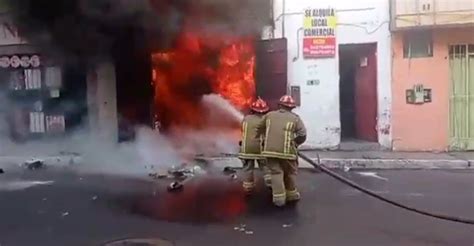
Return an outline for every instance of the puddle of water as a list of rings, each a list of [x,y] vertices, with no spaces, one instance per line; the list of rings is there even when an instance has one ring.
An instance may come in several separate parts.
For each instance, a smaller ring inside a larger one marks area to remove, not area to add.
[[[173,246],[172,242],[161,239],[123,239],[125,240],[120,240],[104,244],[104,246]]]
[[[357,172],[357,174],[358,174],[365,177],[370,177],[381,180],[388,181],[388,179],[384,177],[379,176],[376,172]]]
[[[242,215],[247,209],[247,202],[245,194],[239,182],[235,181],[230,181],[226,178],[203,177],[199,179],[195,179],[185,183],[183,189],[178,192],[168,192],[166,184],[160,185],[157,191],[153,194],[145,195],[137,197],[120,198],[119,205],[124,208],[129,212],[153,218],[153,219],[170,221],[175,222],[195,222],[200,223],[230,221]]]
[[[37,186],[47,185],[51,185],[55,182],[53,181],[9,181],[5,182],[1,182],[0,185],[0,190],[7,191],[11,191],[22,190]]]

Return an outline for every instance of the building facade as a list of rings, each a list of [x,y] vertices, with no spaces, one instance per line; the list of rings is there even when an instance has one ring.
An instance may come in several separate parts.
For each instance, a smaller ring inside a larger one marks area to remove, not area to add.
[[[392,42],[393,74],[392,79],[393,101],[392,125],[393,143],[393,151],[437,151],[460,150],[474,150],[474,26],[474,5],[472,1],[464,0],[446,1],[440,0],[410,1],[394,0],[392,4]]]
[[[84,121],[89,118],[93,124],[89,128],[96,129],[100,121],[92,121],[97,118],[92,114],[88,114],[89,109],[94,110],[95,101],[92,97],[103,97],[100,93],[87,95],[87,82],[86,69],[76,64],[68,64],[43,54],[40,49],[22,37],[14,25],[7,8],[3,6],[0,10],[0,117],[0,142],[3,151],[13,142],[22,143],[37,140],[58,140],[77,130],[81,130],[87,125]],[[101,68],[93,68],[94,72],[99,74],[98,78],[103,79],[105,74]],[[108,125],[105,129],[113,129],[113,125]],[[102,92],[101,87],[94,92]],[[111,107],[106,102],[104,107]],[[101,112],[100,109],[93,112]]]
[[[273,6],[274,30],[272,34],[265,33],[274,38],[286,37],[288,52],[288,90],[299,99],[300,105],[296,111],[306,123],[308,130],[307,148],[337,148],[346,141],[371,142],[388,149],[392,147],[391,105],[392,101],[391,84],[391,42],[389,24],[390,20],[389,1],[366,0],[360,1],[303,1],[275,0]]]

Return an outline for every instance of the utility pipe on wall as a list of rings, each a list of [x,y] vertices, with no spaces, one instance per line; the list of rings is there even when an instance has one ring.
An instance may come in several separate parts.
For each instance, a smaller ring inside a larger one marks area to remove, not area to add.
[[[282,18],[282,38],[286,37],[285,36],[285,23],[286,7],[286,0],[282,0],[282,16],[281,14]]]

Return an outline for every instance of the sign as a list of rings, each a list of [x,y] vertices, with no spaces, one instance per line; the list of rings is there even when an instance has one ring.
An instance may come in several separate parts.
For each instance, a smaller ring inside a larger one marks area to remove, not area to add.
[[[17,29],[11,22],[3,20],[5,21],[1,22],[0,23],[0,45],[16,45],[27,44],[27,43],[19,34]]]
[[[303,53],[303,58],[331,58],[336,56],[336,35],[335,35],[337,23],[336,12],[334,8],[323,8],[321,9],[307,9],[304,13],[304,24]]]
[[[12,56],[1,56],[0,59],[0,68],[19,68],[20,66],[23,68],[30,68],[30,67],[34,68],[38,68],[41,64],[41,60],[39,56],[38,55],[26,56],[27,55],[23,56],[20,57],[16,55]]]

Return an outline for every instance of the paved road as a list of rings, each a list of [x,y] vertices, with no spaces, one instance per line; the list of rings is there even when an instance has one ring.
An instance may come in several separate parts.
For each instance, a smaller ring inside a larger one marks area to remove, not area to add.
[[[185,188],[181,193],[173,194],[166,192],[166,183],[152,183],[147,181],[128,178],[93,175],[80,175],[65,171],[55,170],[13,173],[6,170],[7,174],[0,174],[0,246],[100,245],[111,240],[132,237],[163,238],[178,246],[199,245],[325,245],[357,245],[366,246],[397,245],[412,246],[445,245],[474,246],[474,227],[428,218],[398,209],[373,199],[340,184],[326,175],[303,171],[298,178],[304,199],[297,207],[276,210],[268,202],[270,193],[262,187],[258,192],[259,196],[247,201],[236,183],[223,176],[195,179],[185,184]],[[344,173],[350,178],[384,195],[414,206],[444,213],[474,218],[474,173],[465,171],[384,171],[376,173]]]

